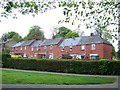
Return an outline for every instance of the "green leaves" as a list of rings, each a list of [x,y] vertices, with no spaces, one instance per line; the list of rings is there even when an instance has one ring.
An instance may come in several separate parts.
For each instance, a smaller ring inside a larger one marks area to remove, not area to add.
[[[81,16],[83,16],[83,11],[81,11]]]

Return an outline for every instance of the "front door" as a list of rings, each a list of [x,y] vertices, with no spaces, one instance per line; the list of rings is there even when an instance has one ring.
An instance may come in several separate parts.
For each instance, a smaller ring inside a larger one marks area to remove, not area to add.
[[[53,53],[49,54],[49,59],[53,59],[53,54],[51,54]]]

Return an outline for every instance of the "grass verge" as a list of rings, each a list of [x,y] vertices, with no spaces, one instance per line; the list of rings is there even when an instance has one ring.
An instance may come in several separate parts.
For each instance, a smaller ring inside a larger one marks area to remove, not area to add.
[[[115,78],[105,77],[85,76],[80,76],[66,75],[62,75],[50,74],[46,74],[34,72],[24,72],[18,71],[6,70],[2,70],[2,73],[1,72],[0,74],[2,74],[2,82],[4,84],[46,84],[51,85],[49,84],[65,85],[79,85],[94,84],[106,84],[113,83],[117,80]]]

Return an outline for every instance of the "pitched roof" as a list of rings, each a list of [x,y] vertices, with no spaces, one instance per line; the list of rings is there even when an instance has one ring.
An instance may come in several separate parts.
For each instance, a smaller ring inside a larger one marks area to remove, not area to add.
[[[60,45],[60,47],[69,46],[73,46],[78,45],[79,42],[81,38],[79,37],[76,38],[72,39],[74,38],[64,39],[63,41]]]
[[[23,42],[18,42],[18,43],[12,46],[13,47],[18,47],[22,45],[25,41],[21,41]]]
[[[44,41],[41,46],[54,45],[58,44],[62,38],[57,38],[53,39],[49,39],[45,40]]]
[[[37,47],[42,45],[43,41],[39,40],[37,41],[36,41],[30,46],[33,47]]]
[[[82,36],[79,42],[79,46],[81,44],[90,44],[95,43],[93,44],[101,43],[110,44],[111,46],[111,43],[97,35],[95,36]]]
[[[62,47],[67,46],[74,46],[84,44],[90,44],[95,43],[93,44],[102,43],[111,45],[111,43],[97,35],[95,36],[86,36],[78,37],[74,39],[72,38],[62,40],[64,41],[58,46]]]
[[[21,46],[26,46],[32,44],[34,40],[27,40],[29,41],[25,41]]]

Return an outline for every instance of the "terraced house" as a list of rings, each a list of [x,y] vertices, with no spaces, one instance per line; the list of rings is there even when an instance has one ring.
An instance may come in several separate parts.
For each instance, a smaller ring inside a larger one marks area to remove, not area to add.
[[[99,36],[97,35],[94,35],[90,36],[83,36],[75,38],[75,37],[70,38],[66,39],[60,38],[55,38],[44,40],[33,40],[23,41],[18,43],[11,47],[11,53],[14,54],[20,54],[23,56],[21,57],[30,58],[41,58],[58,59],[64,59],[63,57],[67,55],[67,57],[72,57],[68,59],[83,59],[87,60],[94,59],[107,59],[112,60],[112,44],[107,41]]]

